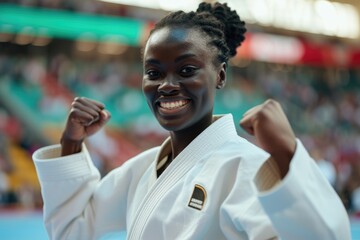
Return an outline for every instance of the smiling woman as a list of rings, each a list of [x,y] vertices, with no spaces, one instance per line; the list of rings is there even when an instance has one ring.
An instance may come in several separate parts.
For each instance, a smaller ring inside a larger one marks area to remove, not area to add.
[[[127,239],[215,239],[350,239],[349,218],[339,198],[295,135],[279,103],[274,100],[269,100],[247,111],[239,123],[248,133],[255,136],[258,146],[253,145],[237,134],[232,114],[213,116],[215,92],[225,86],[227,61],[236,54],[236,49],[244,39],[245,27],[237,13],[224,4],[201,3],[197,11],[187,13],[180,11],[172,13],[159,22],[152,31],[144,49],[143,91],[150,109],[162,127],[169,131],[169,136],[162,145],[145,151],[111,172],[101,180],[98,170],[94,166],[84,143],[85,139],[103,127],[111,116],[103,104],[94,100],[80,97],[74,99],[59,145],[45,147],[35,152],[33,156],[42,188],[45,205],[45,224],[51,239],[98,239],[112,232],[127,231]]]
[[[167,130],[176,132],[181,131],[188,139],[186,145],[201,131],[211,124],[213,107],[216,87],[225,80],[225,64],[215,66],[214,62],[215,56],[212,52],[207,51],[207,39],[198,30],[182,28],[167,28],[156,31],[149,39],[144,52],[144,66],[143,91],[147,99],[150,108],[161,125]]]

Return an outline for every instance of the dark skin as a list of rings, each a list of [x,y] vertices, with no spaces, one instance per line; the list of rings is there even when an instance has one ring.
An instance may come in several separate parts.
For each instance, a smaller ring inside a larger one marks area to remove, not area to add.
[[[213,60],[215,57],[213,53],[208,51],[207,39],[198,31],[179,28],[175,29],[164,28],[159,30],[149,38],[144,51],[144,66],[143,91],[147,99],[148,104],[154,115],[162,126],[170,132],[172,147],[172,157],[173,159],[197,136],[212,123],[213,108],[216,88],[220,83],[225,81],[225,64],[220,64],[214,65]],[[173,107],[169,106],[171,104],[175,105]]]
[[[216,63],[216,49],[208,45],[209,38],[203,33],[195,29],[177,28],[161,28],[151,35],[145,47],[144,54],[144,67],[143,88],[149,107],[160,124],[170,132],[172,147],[172,160],[195,138],[212,123],[213,108],[216,89],[224,87],[226,76],[225,63]],[[283,178],[289,170],[289,165],[296,148],[295,136],[287,119],[279,103],[273,100],[269,100],[245,113],[240,125],[250,134],[256,137],[258,145],[270,154],[279,166],[280,174]],[[76,98],[73,103],[61,141],[62,147],[62,155],[68,155],[81,151],[81,145],[85,138],[91,135],[103,127],[110,118],[110,114],[101,103],[90,99],[82,98]]]

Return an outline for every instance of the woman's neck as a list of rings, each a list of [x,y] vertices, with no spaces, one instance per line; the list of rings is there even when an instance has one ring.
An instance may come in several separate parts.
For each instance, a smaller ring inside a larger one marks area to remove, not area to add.
[[[172,159],[173,159],[177,156],[203,131],[209,126],[211,125],[212,121],[212,116],[210,117],[206,117],[200,121],[196,124],[186,129],[179,131],[174,131],[170,132],[171,141],[172,147]]]

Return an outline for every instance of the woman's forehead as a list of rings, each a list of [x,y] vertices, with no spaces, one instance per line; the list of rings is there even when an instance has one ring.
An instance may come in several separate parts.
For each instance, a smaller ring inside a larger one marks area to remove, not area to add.
[[[176,27],[166,27],[157,30],[152,34],[148,40],[146,45],[145,52],[147,47],[153,46],[157,47],[166,44],[177,44],[182,43],[202,47],[206,47],[208,38],[202,33],[198,30],[194,28]]]
[[[153,42],[162,41],[184,41],[187,39],[190,32],[189,29],[181,28],[173,28],[165,27],[167,28],[162,28],[154,32],[149,39],[149,41]]]

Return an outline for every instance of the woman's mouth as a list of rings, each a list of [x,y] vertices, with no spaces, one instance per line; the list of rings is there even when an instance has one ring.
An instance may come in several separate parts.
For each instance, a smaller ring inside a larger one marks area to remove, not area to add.
[[[185,113],[186,109],[187,109],[190,102],[190,100],[184,99],[182,100],[164,101],[160,101],[159,104],[158,111],[160,115],[170,117],[179,117],[179,114],[181,114]]]
[[[180,108],[186,105],[189,101],[190,100],[179,100],[175,101],[172,101],[160,102],[160,107],[167,110],[172,110]]]

